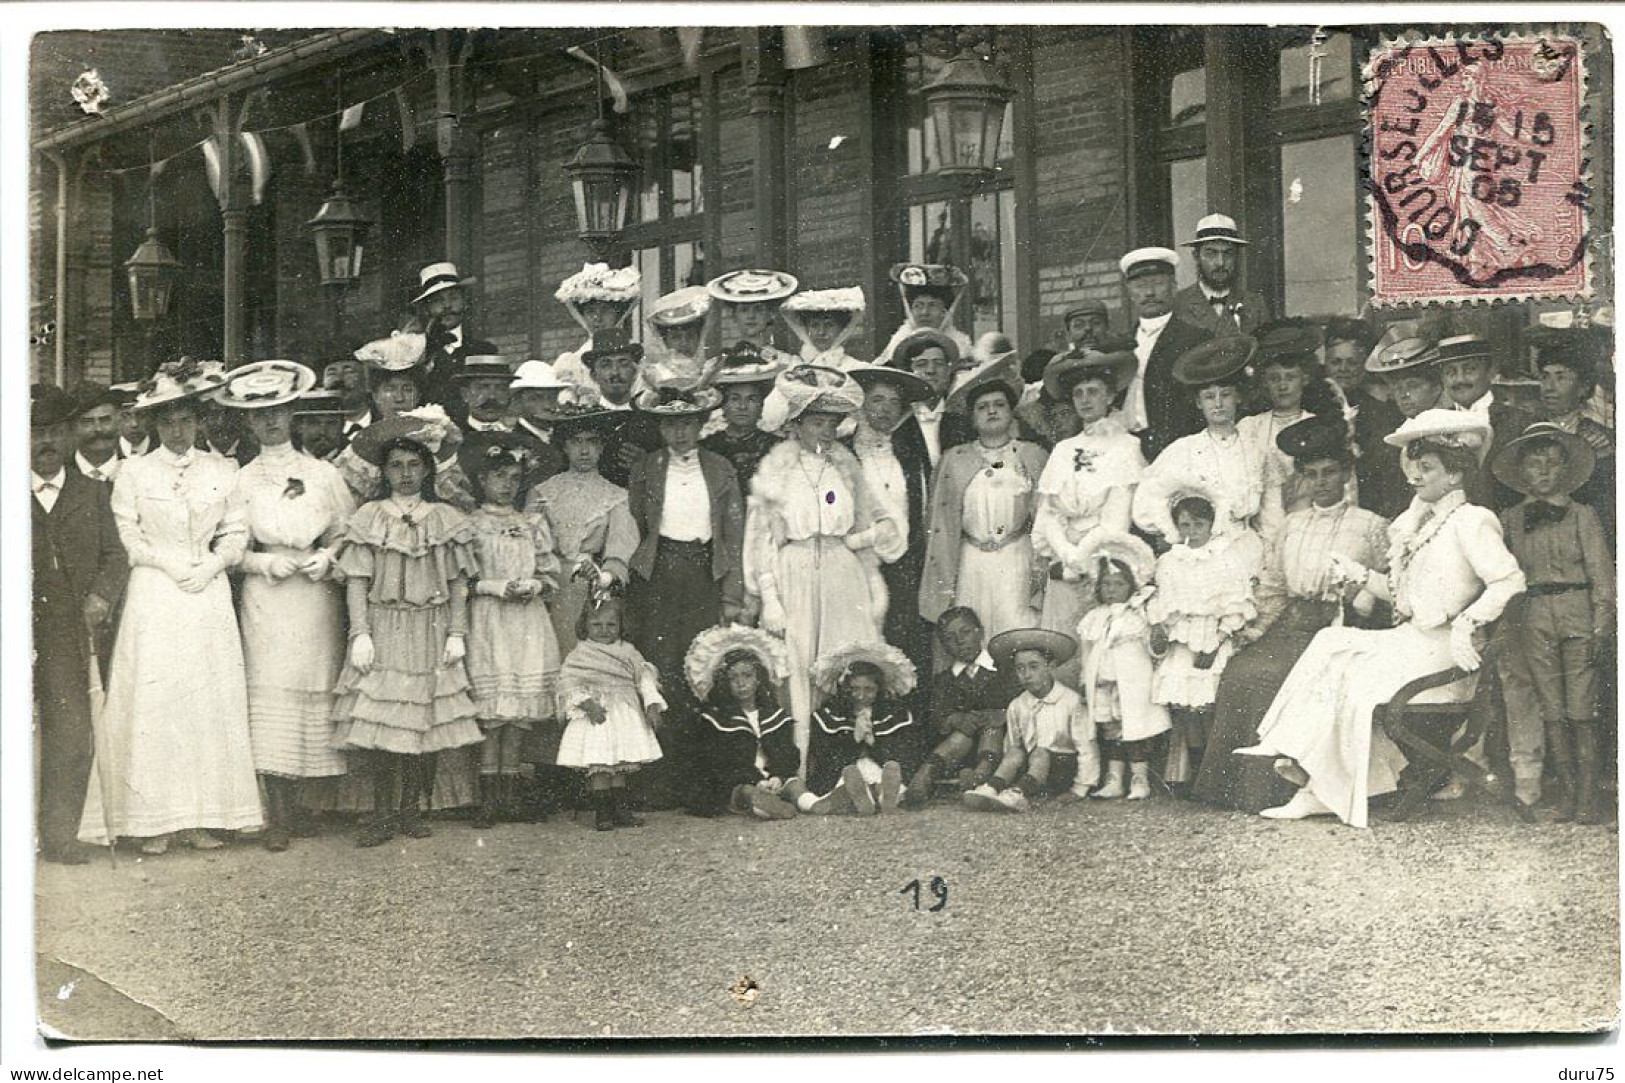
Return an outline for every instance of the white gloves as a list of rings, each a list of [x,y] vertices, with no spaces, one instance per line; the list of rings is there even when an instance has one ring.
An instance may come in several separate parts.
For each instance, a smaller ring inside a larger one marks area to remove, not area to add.
[[[447,636],[441,662],[442,666],[453,666],[463,661],[466,655],[466,643],[463,635],[455,633]]]
[[[375,660],[375,649],[373,640],[369,633],[363,632],[354,637],[351,641],[349,653],[349,662],[358,671],[364,673],[371,669]]]
[[[1451,626],[1450,639],[1450,647],[1451,657],[1456,666],[1469,673],[1477,671],[1481,663],[1481,656],[1473,640],[1474,634],[1479,626],[1468,618],[1457,617]]]
[[[1328,576],[1333,587],[1348,584],[1363,586],[1370,573],[1365,566],[1341,554],[1333,553],[1328,558]]]
[[[786,623],[786,613],[776,592],[763,595],[761,620],[764,630],[774,635],[784,635]]]

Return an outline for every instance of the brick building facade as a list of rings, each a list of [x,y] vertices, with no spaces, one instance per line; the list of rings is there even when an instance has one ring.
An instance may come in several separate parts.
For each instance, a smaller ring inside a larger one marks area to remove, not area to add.
[[[566,49],[596,56],[626,84],[629,108],[612,118],[619,141],[642,165],[633,219],[610,258],[642,268],[648,297],[743,265],[793,269],[807,288],[860,284],[871,307],[851,352],[871,357],[903,316],[885,269],[899,259],[949,258],[974,276],[960,319],[969,333],[1003,328],[1023,350],[1053,344],[1064,308],[1085,295],[1106,300],[1120,329],[1128,324],[1115,260],[1131,246],[1178,243],[1209,209],[1233,214],[1252,238],[1245,275],[1283,314],[1357,313],[1368,295],[1361,241],[1359,64],[1380,30],[1049,26],[963,32],[993,56],[1012,95],[995,175],[970,187],[936,175],[919,89],[943,63],[950,30],[710,28],[700,36],[670,30],[256,31],[264,50],[248,57],[237,31],[42,34],[34,44],[33,316],[59,329],[34,347],[36,375],[132,379],[166,355],[328,359],[398,324],[420,264],[448,257],[476,276],[474,328],[515,360],[576,348],[582,336],[552,291],[587,258],[563,164],[585,138],[598,101],[593,69]],[[342,135],[347,188],[375,222],[361,282],[337,301],[319,285],[307,223],[332,185],[339,106],[367,102],[359,124]],[[132,320],[122,266],[146,230],[149,206],[162,240],[184,265],[170,315],[151,329]],[[1592,109],[1597,235],[1611,230],[1611,111]],[[96,67],[114,95],[100,119],[81,116],[66,91],[83,68]],[[1457,315],[1464,329],[1490,330],[1514,357],[1522,305]],[[1587,74],[1596,103],[1611,101],[1611,55],[1592,30]],[[213,190],[200,144],[215,138],[231,175]],[[270,165],[256,180],[242,133],[252,133]],[[1606,258],[1599,293],[1612,291]]]

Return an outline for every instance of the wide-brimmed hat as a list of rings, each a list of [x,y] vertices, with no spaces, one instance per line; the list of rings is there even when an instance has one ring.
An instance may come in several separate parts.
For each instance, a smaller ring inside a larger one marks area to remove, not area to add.
[[[1384,437],[1384,442],[1391,446],[1404,447],[1417,440],[1428,439],[1446,446],[1475,449],[1483,459],[1490,434],[1490,424],[1486,418],[1472,411],[1434,408],[1426,410],[1403,422],[1396,431]]]
[[[600,360],[615,356],[629,356],[634,362],[641,361],[644,355],[644,349],[642,345],[632,340],[623,327],[613,327],[596,332],[593,336],[591,348],[580,354],[583,363],[589,367]]]
[[[1120,271],[1125,280],[1131,280],[1146,274],[1156,273],[1174,274],[1179,264],[1179,254],[1171,248],[1151,246],[1132,250],[1121,257],[1119,263]]]
[[[402,414],[374,421],[355,435],[349,446],[362,459],[375,466],[381,466],[384,445],[394,438],[408,437],[421,443],[436,453],[445,437],[455,426],[439,405],[431,404]]]
[[[1257,342],[1251,336],[1236,334],[1210,339],[1186,351],[1175,360],[1172,371],[1175,381],[1188,386],[1200,387],[1233,379],[1241,375],[1256,352]]]
[[[1287,317],[1263,326],[1256,333],[1257,349],[1255,363],[1258,368],[1273,362],[1285,362],[1299,365],[1315,362],[1323,340],[1323,332],[1317,325],[1299,317]]]
[[[69,393],[74,402],[74,409],[76,417],[103,406],[121,407],[124,403],[123,398],[108,386],[99,382],[86,380],[79,383]]]
[[[478,434],[480,438],[479,446],[461,459],[466,465],[467,472],[472,475],[493,467],[512,464],[528,470],[532,459],[532,446],[514,432],[487,432]]]
[[[281,406],[292,402],[317,384],[316,373],[306,366],[293,361],[273,359],[253,362],[231,371],[224,386],[213,396],[215,402],[228,407],[247,410]]]
[[[555,299],[562,303],[573,306],[592,301],[629,306],[639,298],[642,276],[636,267],[610,268],[607,263],[589,263],[583,265],[582,270],[564,279],[555,292]]]
[[[1453,361],[1470,360],[1479,360],[1493,363],[1493,349],[1489,341],[1477,335],[1465,334],[1443,338],[1437,343],[1438,359],[1441,366]]]
[[[416,304],[439,292],[449,289],[471,285],[477,282],[477,278],[460,276],[455,264],[451,262],[435,262],[420,269],[420,281],[417,294],[411,300],[410,304]]]
[[[710,627],[695,637],[684,659],[685,674],[697,697],[703,700],[709,696],[723,661],[734,653],[744,651],[755,657],[767,673],[769,682],[776,684],[783,682],[789,672],[788,654],[783,640],[760,629],[738,624]]]
[[[1076,317],[1087,315],[1097,316],[1109,322],[1110,316],[1109,308],[1105,302],[1094,298],[1087,298],[1074,303],[1062,312],[1062,323],[1063,327]]]
[[[370,341],[354,351],[354,358],[380,370],[392,372],[406,371],[422,363],[427,345],[427,335],[417,332],[405,332],[396,329],[388,336]]]
[[[1250,243],[1242,238],[1237,224],[1233,218],[1224,214],[1214,213],[1199,219],[1193,239],[1183,242],[1184,247],[1193,247],[1210,242],[1220,242],[1246,247]]]
[[[945,408],[947,412],[962,414],[967,413],[971,403],[989,388],[1002,387],[1007,392],[1011,408],[1020,403],[1026,386],[1021,377],[1018,353],[1011,351],[984,366],[948,395]]]
[[[960,359],[960,348],[953,338],[939,331],[928,329],[921,329],[913,332],[899,342],[890,355],[889,363],[894,367],[907,370],[916,355],[929,347],[935,346],[943,349],[949,368],[956,366]]]
[[[1115,392],[1120,392],[1128,386],[1138,369],[1138,358],[1132,351],[1105,352],[1093,350],[1078,352],[1068,350],[1054,357],[1045,368],[1042,379],[1045,392],[1051,398],[1058,401],[1066,401],[1078,382],[1089,376],[1101,376],[1110,382]]]
[[[1078,645],[1075,637],[1056,631],[1039,628],[1011,629],[996,635],[986,645],[998,668],[1007,672],[1015,654],[1022,650],[1037,650],[1043,652],[1056,664],[1063,664],[1077,653]]]
[[[907,370],[884,365],[867,364],[847,369],[847,375],[862,388],[866,396],[875,386],[884,385],[895,388],[899,393],[905,407],[930,400],[935,392],[928,380]]]
[[[1131,534],[1106,530],[1090,532],[1093,540],[1080,551],[1078,562],[1080,567],[1089,569],[1091,577],[1095,575],[1102,560],[1111,560],[1121,563],[1130,569],[1137,587],[1144,587],[1153,577],[1156,556],[1145,542]]]
[[[715,360],[716,366],[710,383],[720,386],[737,384],[764,383],[773,381],[784,368],[781,362],[766,355],[761,348],[748,341],[742,341],[725,348]]]
[[[709,312],[711,305],[711,297],[705,286],[688,286],[661,296],[650,307],[645,316],[646,323],[655,328],[664,329],[681,326],[703,320]]]
[[[1434,364],[1440,360],[1436,342],[1428,338],[1410,337],[1377,347],[1367,361],[1364,367],[1367,372],[1382,375],[1392,375],[1406,370]]]
[[[893,697],[905,696],[914,689],[917,679],[916,667],[901,650],[883,642],[871,641],[850,644],[821,654],[812,667],[811,677],[813,685],[826,696],[833,695],[854,664],[860,662],[873,664],[882,671],[886,693]]]
[[[76,398],[65,390],[53,384],[36,383],[31,386],[30,419],[31,428],[44,428],[70,423],[78,414]]]
[[[860,408],[863,402],[863,389],[848,375],[840,370],[823,366],[797,364],[780,373],[766,399],[759,425],[764,431],[776,432],[789,422],[809,412],[848,414]]]
[[[222,362],[216,361],[196,361],[189,358],[160,365],[156,372],[138,385],[138,396],[132,407],[137,410],[144,410],[176,401],[207,396],[222,387],[228,378]]]
[[[349,413],[345,403],[345,395],[338,391],[316,387],[303,392],[294,402],[294,416],[311,415],[320,415],[343,416]]]
[[[783,305],[782,311],[786,313],[837,313],[852,316],[865,311],[866,304],[862,288],[856,286],[802,291],[788,298]]]
[[[513,377],[513,367],[499,355],[470,355],[465,358],[463,368],[455,375],[458,380],[470,380],[480,378],[488,378],[511,381]]]
[[[556,445],[561,445],[568,436],[584,431],[601,431],[613,428],[625,422],[630,415],[627,411],[607,410],[595,404],[560,403],[556,408],[547,411],[544,421],[551,427],[553,439]]]
[[[552,365],[547,362],[539,360],[527,360],[520,365],[514,374],[509,386],[511,391],[516,392],[530,390],[556,390],[561,391],[573,387],[571,383],[559,379]]]
[[[688,389],[668,386],[641,392],[634,397],[633,404],[636,411],[662,419],[671,420],[709,416],[721,403],[722,395],[713,388],[703,387]]]
[[[1564,471],[1556,491],[1568,495],[1583,486],[1593,474],[1596,464],[1596,452],[1585,439],[1546,422],[1537,422],[1496,451],[1490,465],[1494,476],[1505,485],[1526,495],[1529,491],[1523,479],[1520,461],[1522,450],[1532,443],[1539,441],[1555,441],[1566,450],[1566,459]]]
[[[706,289],[713,298],[733,304],[744,304],[782,301],[798,289],[798,280],[788,273],[767,269],[743,269],[729,272],[712,279],[706,284]]]
[[[1339,417],[1327,415],[1315,415],[1286,426],[1276,436],[1276,445],[1282,452],[1298,462],[1328,459],[1349,460],[1352,455],[1347,422]]]
[[[968,284],[968,278],[963,270],[951,264],[940,264],[906,262],[893,264],[888,271],[890,279],[898,284],[906,303],[915,294],[935,295],[951,308],[960,291]]]

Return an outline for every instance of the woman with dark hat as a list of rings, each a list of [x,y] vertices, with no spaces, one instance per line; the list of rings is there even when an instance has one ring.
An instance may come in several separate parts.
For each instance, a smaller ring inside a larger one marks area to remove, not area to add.
[[[296,401],[317,382],[313,371],[293,362],[270,359],[233,370],[217,401],[242,412],[261,452],[237,474],[233,498],[249,528],[250,550],[243,556],[240,613],[255,766],[265,795],[267,827],[262,843],[273,853],[287,849],[293,835],[307,831],[302,789],[306,779],[345,775],[345,758],[333,747],[332,694],[344,653],[342,594],[332,578],[336,542],[356,504],[336,467],[293,448],[291,434]]]
[[[1237,421],[1237,431],[1263,465],[1263,491],[1259,519],[1260,532],[1273,540],[1286,514],[1310,506],[1309,485],[1294,472],[1292,459],[1277,447],[1277,437],[1287,427],[1312,416],[1344,418],[1347,404],[1339,387],[1324,375],[1317,357],[1321,344],[1319,330],[1307,321],[1286,318],[1260,329],[1254,364],[1255,382],[1264,408]],[[1351,480],[1349,497],[1358,496]]]
[[[152,453],[127,461],[113,490],[112,508],[131,567],[104,710],[106,768],[93,776],[79,829],[80,840],[100,844],[117,837],[140,838],[145,854],[165,853],[173,837],[200,850],[222,846],[207,831],[257,828],[263,823],[250,737],[242,643],[225,570],[241,560],[249,538],[240,507],[230,499],[239,467],[232,461],[195,450],[199,399],[218,390],[228,379],[220,364],[189,362],[165,364],[145,383],[134,407],[152,419],[161,446]]]
[[[1317,632],[1343,619],[1346,594],[1329,575],[1333,553],[1380,571],[1387,568],[1387,520],[1350,502],[1346,488],[1355,461],[1344,422],[1335,417],[1311,417],[1284,428],[1275,439],[1279,450],[1290,456],[1311,500],[1310,507],[1288,514],[1254,590],[1258,616],[1236,636],[1238,645],[1220,679],[1208,748],[1192,791],[1197,799],[1253,813],[1286,802],[1293,788],[1275,774],[1267,762],[1229,754],[1256,741],[1256,724]]]
[[[779,435],[765,432],[759,424],[767,395],[783,365],[771,359],[750,343],[740,342],[722,352],[709,382],[721,396],[720,413],[723,427],[704,436],[699,445],[705,450],[724,457],[733,467],[742,492],[747,491],[759,463],[781,439]]]
[[[886,347],[876,360],[877,365],[890,362],[898,345],[916,332],[931,331],[950,338],[954,342],[956,358],[970,358],[975,345],[965,333],[954,326],[953,316],[969,279],[960,268],[948,264],[918,263],[897,263],[890,268],[889,277],[897,284],[906,314],[904,321],[893,334]]]

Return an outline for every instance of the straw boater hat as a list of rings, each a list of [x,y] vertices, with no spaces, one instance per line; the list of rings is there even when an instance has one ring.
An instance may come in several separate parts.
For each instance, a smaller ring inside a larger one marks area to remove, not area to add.
[[[731,654],[741,651],[750,653],[762,664],[770,683],[777,684],[784,682],[789,669],[787,650],[782,640],[759,629],[737,624],[708,628],[695,637],[685,657],[684,664],[686,676],[697,697],[703,701],[710,695],[720,664]]]
[[[341,392],[320,388],[313,388],[304,392],[295,400],[294,409],[295,416],[307,416],[320,415],[343,416],[348,413],[344,403],[344,396]]]
[[[997,668],[1008,673],[1016,652],[1023,650],[1037,650],[1047,655],[1054,664],[1061,664],[1071,659],[1077,652],[1077,641],[1071,636],[1060,632],[1038,628],[1026,628],[1006,631],[994,636],[987,644],[987,650],[994,660]]]
[[[1145,586],[1153,576],[1156,556],[1145,542],[1131,534],[1112,531],[1094,532],[1094,540],[1080,553],[1079,566],[1090,569],[1091,578],[1098,578],[1100,563],[1109,560],[1126,565],[1134,577],[1136,588]]]
[[[409,370],[422,362],[426,349],[426,335],[414,332],[404,332],[396,329],[388,336],[368,342],[354,352],[354,358],[365,362],[373,368],[388,372],[397,372]]]
[[[950,309],[968,282],[965,272],[958,267],[948,264],[912,263],[893,264],[888,273],[891,280],[897,283],[906,307],[913,296],[923,294],[938,296]]]
[[[712,298],[734,304],[745,304],[783,301],[796,291],[799,281],[788,273],[766,269],[743,269],[726,273],[710,280],[705,288]]]
[[[1241,246],[1246,246],[1250,243],[1242,238],[1237,224],[1233,218],[1224,214],[1214,213],[1203,217],[1198,221],[1194,237],[1190,240],[1183,242],[1183,246],[1193,248],[1205,243],[1218,242]]]
[[[138,385],[138,395],[132,407],[138,411],[182,400],[207,396],[226,384],[227,374],[222,363],[218,361],[196,361],[189,358],[160,365],[156,372]]]
[[[556,390],[561,392],[574,386],[569,382],[558,379],[554,369],[549,363],[539,360],[527,360],[520,365],[509,383],[510,391],[515,392],[530,390]]]
[[[513,379],[513,367],[499,355],[470,355],[465,360],[462,370],[455,375],[458,380],[470,380],[480,378],[498,379],[507,382]]]
[[[753,343],[742,341],[726,348],[716,359],[717,366],[710,382],[718,386],[772,382],[784,368],[781,363],[768,357]]]
[[[1314,415],[1284,427],[1276,436],[1276,445],[1284,453],[1298,462],[1332,459],[1348,462],[1353,458],[1353,452],[1349,440],[1348,423],[1339,417],[1327,415]]]
[[[1384,437],[1384,442],[1392,446],[1404,448],[1415,441],[1425,439],[1450,447],[1471,449],[1476,452],[1481,463],[1487,453],[1491,426],[1487,419],[1471,411],[1435,408],[1424,411],[1402,423],[1398,430]]]
[[[1381,375],[1392,375],[1407,370],[1434,364],[1441,359],[1436,343],[1430,339],[1419,337],[1412,337],[1399,340],[1375,349],[1364,366],[1366,372]]]
[[[614,327],[599,332],[594,335],[592,347],[581,354],[581,361],[590,368],[597,361],[614,356],[628,356],[635,362],[641,361],[644,355],[643,345],[631,340],[624,328]]]
[[[1138,369],[1138,359],[1132,351],[1105,352],[1090,350],[1079,353],[1070,350],[1054,356],[1045,368],[1042,379],[1046,395],[1057,401],[1066,401],[1078,383],[1086,377],[1095,376],[1104,377],[1117,393],[1128,387]]]
[[[438,262],[429,264],[420,270],[419,292],[412,299],[410,303],[415,305],[435,294],[448,289],[468,286],[477,282],[477,278],[460,276],[454,262]]]
[[[927,348],[935,346],[944,350],[948,365],[952,368],[958,364],[960,357],[960,349],[956,342],[949,336],[933,329],[921,329],[913,332],[900,341],[893,350],[888,363],[900,369],[907,370],[915,355]]]
[[[280,406],[293,402],[316,385],[317,377],[313,370],[301,364],[285,360],[264,360],[245,365],[229,373],[227,382],[214,396],[214,401],[224,406],[240,409],[257,409]]]
[[[681,326],[704,320],[711,308],[711,297],[705,286],[688,286],[661,296],[650,308],[645,317],[646,322],[657,330]]]
[[[1440,365],[1454,361],[1467,360],[1481,360],[1487,362],[1493,361],[1493,350],[1491,344],[1485,339],[1476,335],[1467,334],[1443,338],[1437,343]]]
[[[1570,433],[1550,423],[1539,422],[1532,425],[1522,434],[1505,445],[1496,452],[1491,463],[1493,475],[1505,485],[1519,492],[1529,493],[1520,468],[1520,456],[1523,449],[1536,441],[1554,441],[1563,447],[1567,454],[1563,475],[1556,491],[1568,495],[1587,483],[1596,468],[1596,454],[1592,447],[1580,436]]]
[[[374,466],[381,466],[384,443],[399,437],[408,437],[421,443],[437,454],[444,439],[455,426],[439,405],[431,404],[396,416],[376,421],[362,429],[351,442],[350,446],[358,456]]]
[[[919,402],[928,401],[934,393],[930,383],[923,378],[909,371],[885,365],[866,364],[847,370],[847,375],[860,386],[866,395],[877,385],[886,385],[898,390],[905,408]]]
[[[863,401],[863,392],[860,386],[843,371],[821,366],[801,364],[793,366],[780,374],[766,400],[759,425],[765,431],[776,432],[789,422],[809,412],[848,414],[860,408]]]
[[[1174,274],[1179,264],[1180,258],[1177,252],[1169,248],[1152,246],[1135,249],[1122,256],[1119,262],[1120,272],[1125,280],[1131,280],[1146,274]]]
[[[635,396],[633,405],[638,412],[650,415],[659,420],[673,420],[708,417],[721,404],[722,394],[712,388],[706,387],[687,389],[674,386],[644,391]]]
[[[876,641],[850,644],[821,655],[813,665],[811,675],[813,685],[827,697],[834,694],[854,663],[861,662],[871,663],[881,670],[888,695],[895,698],[905,696],[914,689],[917,677],[915,666],[900,650],[886,643]]]
[[[1011,408],[1021,402],[1025,386],[1021,377],[1018,353],[1012,351],[984,366],[959,387],[953,390],[947,398],[946,412],[963,414],[967,412],[970,404],[987,389],[993,387],[1002,387],[1008,392]]]
[[[1257,342],[1250,336],[1237,334],[1210,339],[1186,351],[1175,360],[1172,371],[1176,381],[1187,386],[1200,387],[1231,380],[1241,376],[1256,352]]]

